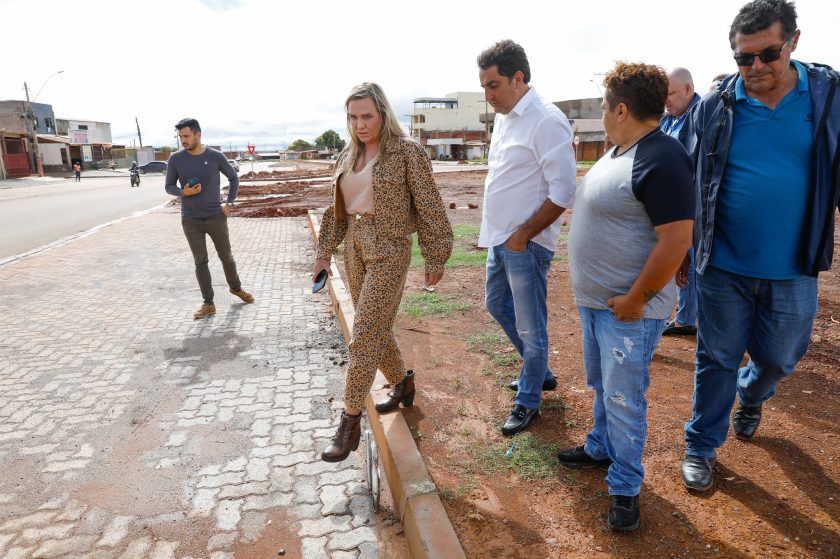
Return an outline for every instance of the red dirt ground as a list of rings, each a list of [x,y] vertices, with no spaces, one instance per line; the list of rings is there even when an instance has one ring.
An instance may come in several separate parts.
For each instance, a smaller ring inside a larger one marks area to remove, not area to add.
[[[615,558],[726,557],[840,557],[840,439],[837,427],[840,405],[840,264],[820,278],[820,309],[808,354],[766,407],[761,428],[752,443],[730,438],[719,453],[716,485],[708,494],[694,495],[684,490],[678,470],[683,453],[683,426],[691,412],[695,342],[693,338],[663,338],[652,363],[645,460],[646,480],[641,494],[642,522],[640,530],[630,534],[610,532],[605,524],[609,500],[602,470],[569,471],[555,465],[553,449],[581,444],[591,425],[592,395],[584,382],[578,318],[570,288],[565,241],[561,241],[549,280],[549,315],[550,365],[559,382],[558,390],[544,394],[541,416],[506,457],[512,441],[501,436],[498,429],[513,403],[513,394],[503,385],[517,374],[518,366],[504,364],[513,356],[506,342],[484,354],[471,349],[468,337],[500,331],[483,308],[484,272],[482,267],[449,268],[437,292],[470,307],[447,316],[398,317],[396,331],[408,367],[417,370],[418,394],[414,407],[403,410],[468,558],[526,558],[611,557]],[[436,175],[441,193],[453,224],[479,224],[484,172],[470,171]],[[410,270],[405,299],[420,292],[422,269]],[[313,207],[325,207],[323,193],[320,189],[310,201]],[[534,480],[517,462],[540,468]],[[306,196],[292,202],[303,207]]]

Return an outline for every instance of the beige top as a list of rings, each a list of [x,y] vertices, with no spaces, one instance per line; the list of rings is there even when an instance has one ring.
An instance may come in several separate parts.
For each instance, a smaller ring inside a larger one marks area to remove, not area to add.
[[[378,155],[366,164],[362,170],[357,173],[352,168],[343,175],[340,182],[340,188],[345,205],[347,214],[374,214],[374,208],[372,178],[372,171],[374,163],[378,160]]]

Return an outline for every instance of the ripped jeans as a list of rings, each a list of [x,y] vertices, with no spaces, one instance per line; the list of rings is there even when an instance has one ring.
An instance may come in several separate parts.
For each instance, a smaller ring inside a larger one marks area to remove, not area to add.
[[[636,496],[640,491],[644,476],[642,458],[646,437],[646,391],[650,383],[649,366],[665,325],[665,319],[644,319],[634,322],[623,322],[616,319],[611,310],[599,310],[578,306],[582,331],[584,363],[587,384],[595,393],[593,408],[593,428],[587,436],[584,448],[588,455],[599,460],[609,457],[612,461],[606,479],[610,495]]]

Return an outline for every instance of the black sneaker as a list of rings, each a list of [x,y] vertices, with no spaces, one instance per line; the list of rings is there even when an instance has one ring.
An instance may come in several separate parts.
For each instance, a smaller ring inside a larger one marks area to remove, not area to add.
[[[639,527],[640,521],[640,511],[638,501],[638,496],[632,496],[612,495],[608,518],[608,524],[611,529],[622,531],[634,531]]]
[[[608,458],[602,459],[594,459],[585,452],[583,445],[572,448],[566,449],[559,451],[557,455],[560,465],[572,469],[582,469],[598,467],[603,469],[607,468],[612,464],[612,460]]]
[[[692,325],[678,325],[676,320],[670,320],[666,325],[663,332],[663,335],[668,336],[695,336],[697,333],[697,328]]]

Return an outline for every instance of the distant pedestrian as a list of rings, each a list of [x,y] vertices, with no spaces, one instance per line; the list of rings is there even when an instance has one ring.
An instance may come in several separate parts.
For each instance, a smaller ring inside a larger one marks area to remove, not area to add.
[[[650,383],[649,368],[666,320],[674,307],[674,277],[691,244],[695,200],[690,159],[683,146],[660,130],[659,121],[668,90],[668,79],[661,67],[620,62],[604,77],[605,92],[602,104],[604,129],[614,146],[591,169],[580,184],[569,237],[569,251],[571,279],[581,323],[586,384],[594,390],[593,425],[583,445],[559,451],[560,465],[574,469],[609,466],[606,480],[611,501],[607,522],[610,528],[629,532],[639,526],[640,512],[638,496],[645,476],[642,461],[646,438],[647,414],[646,391]]]
[[[393,326],[411,259],[412,233],[416,231],[421,252],[425,260],[425,285],[436,285],[443,277],[445,263],[451,254],[453,233],[432,174],[431,163],[422,146],[407,137],[381,87],[374,83],[362,83],[351,90],[345,105],[350,140],[338,159],[333,176],[333,204],[326,210],[321,226],[316,258],[312,272],[313,281],[322,270],[329,273],[330,259],[340,243],[344,242],[344,262],[355,313],[344,396],[344,410],[332,442],[321,454],[322,461],[341,462],[359,445],[362,408],[379,368],[393,388],[384,399],[375,404],[380,414],[396,410],[400,404],[411,406],[415,395],[414,372],[406,369],[393,332]]]
[[[689,71],[684,68],[675,68],[669,75],[668,96],[665,105],[666,113],[660,121],[660,129],[671,137],[681,139],[686,129],[684,125],[689,116],[690,111],[700,100],[700,95],[695,92],[693,80]],[[677,309],[674,318],[667,323],[663,332],[666,336],[678,335],[695,336],[696,332],[697,299],[695,283],[694,260],[694,253],[693,248],[688,250],[688,256],[690,263],[684,278],[680,278],[677,287]]]
[[[81,167],[79,163],[75,162],[73,166],[76,182],[80,182],[81,172]]]
[[[165,188],[168,193],[181,198],[182,227],[194,258],[195,271],[203,299],[202,307],[194,313],[194,319],[204,318],[216,312],[205,236],[211,237],[224,272],[231,293],[247,303],[253,303],[254,297],[242,289],[230,244],[227,220],[232,210],[239,186],[239,177],[222,153],[206,147],[201,143],[201,129],[197,120],[188,118],[175,124],[183,149],[170,156],[165,181]],[[227,203],[222,206],[220,200],[220,172],[229,179]]]
[[[795,61],[792,57],[800,37],[794,3],[783,0],[756,0],[743,6],[730,25],[729,42],[738,72],[728,77],[692,110],[685,141],[695,164],[695,188],[699,195],[695,240],[698,304],[698,336],[692,417],[685,425],[686,455],[681,467],[682,480],[689,490],[706,491],[713,486],[716,455],[728,437],[733,403],[732,429],[737,439],[752,440],[761,422],[764,403],[775,395],[779,383],[791,374],[807,351],[818,306],[818,274],[832,266],[836,209],[840,200],[840,143],[840,74],[826,65]],[[744,446],[729,445],[730,454]],[[759,465],[754,471],[759,476],[766,470]],[[745,351],[750,358],[742,367]]]
[[[572,130],[566,117],[555,105],[542,99],[530,84],[531,72],[524,48],[510,40],[502,40],[484,51],[478,57],[479,77],[486,99],[495,111],[494,130],[489,152],[479,246],[488,248],[485,303],[487,310],[499,324],[523,360],[519,378],[509,384],[509,388],[516,391],[515,404],[501,429],[504,435],[511,436],[527,428],[538,415],[543,391],[556,389],[557,382],[548,365],[547,305],[548,273],[561,230],[560,215],[573,204],[576,182],[576,167],[572,145]]]

